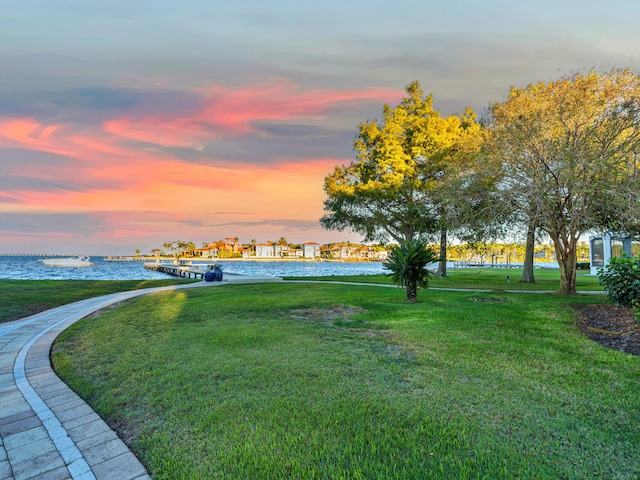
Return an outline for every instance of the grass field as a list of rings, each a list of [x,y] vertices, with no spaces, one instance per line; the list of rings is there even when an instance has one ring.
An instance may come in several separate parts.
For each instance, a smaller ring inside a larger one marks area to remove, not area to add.
[[[173,284],[188,281],[176,279],[155,280],[106,281],[56,280],[0,280],[0,323],[13,320],[34,314],[47,309],[87,298],[121,291]],[[446,278],[430,277],[430,286],[434,288],[459,288],[500,290],[541,290],[556,291],[559,287],[559,274],[557,270],[536,270],[536,284],[522,284],[518,282],[522,271],[518,269],[492,269],[467,269],[451,270]],[[287,277],[291,279],[299,279],[319,281],[335,281],[358,282],[381,284],[391,284],[390,277],[383,275],[362,275],[358,276],[302,277]],[[596,278],[579,271],[577,279],[577,291],[603,291]],[[511,281],[507,282],[506,275],[510,275]]]
[[[95,281],[73,280],[6,280],[0,279],[0,323],[18,319],[52,308],[84,299],[117,292],[175,284],[182,282],[176,279],[158,280]]]
[[[155,479],[243,478],[638,478],[640,471],[640,396],[637,391],[640,358],[605,349],[584,337],[575,326],[574,305],[607,301],[604,296],[561,297],[556,295],[421,291],[418,304],[405,303],[403,291],[375,286],[285,283],[229,286],[158,294],[129,301],[124,306],[74,325],[55,343],[53,355],[56,371],[102,415],[132,438],[132,446]]]
[[[429,276],[429,286],[433,288],[456,288],[494,290],[500,291],[507,290],[534,290],[555,291],[559,290],[559,270],[547,269],[535,269],[536,283],[530,284],[518,283],[522,273],[522,269],[510,268],[485,268],[481,269],[475,268],[469,269],[462,269],[450,270],[447,277],[442,278],[434,276]],[[336,281],[359,282],[382,284],[391,284],[391,278],[381,273],[380,275],[336,276],[313,277],[313,280],[324,281]],[[579,271],[577,275],[576,284],[578,291],[602,291],[603,287],[599,285],[598,277],[589,275],[588,272]],[[295,280],[308,279],[301,277],[287,277],[287,279]],[[511,281],[506,280],[508,275]]]

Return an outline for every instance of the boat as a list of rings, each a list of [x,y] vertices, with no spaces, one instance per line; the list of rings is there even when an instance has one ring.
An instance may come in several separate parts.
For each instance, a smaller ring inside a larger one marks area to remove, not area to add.
[[[75,256],[77,257],[56,258],[44,259],[40,260],[47,266],[66,267],[86,267],[96,265],[90,261],[90,257],[86,256]]]

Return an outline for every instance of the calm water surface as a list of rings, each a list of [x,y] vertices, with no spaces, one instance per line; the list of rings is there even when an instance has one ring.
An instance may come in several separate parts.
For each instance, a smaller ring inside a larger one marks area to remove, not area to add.
[[[40,260],[47,257],[21,256],[0,256],[0,279],[43,279],[60,280],[67,279],[76,280],[126,280],[159,279],[172,278],[167,275],[145,269],[142,262],[122,262],[104,261],[102,257],[91,257],[91,261],[96,265],[89,267],[47,267]],[[384,273],[381,262],[325,262],[287,261],[250,261],[220,261],[224,272],[264,276],[315,276],[338,275],[373,274]]]

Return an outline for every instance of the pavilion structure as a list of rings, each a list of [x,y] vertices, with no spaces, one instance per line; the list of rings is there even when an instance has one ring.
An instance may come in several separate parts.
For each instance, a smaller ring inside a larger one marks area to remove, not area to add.
[[[590,269],[592,275],[597,275],[599,269],[605,267],[609,262],[610,258],[615,257],[621,257],[625,252],[627,256],[633,256],[640,255],[640,241],[627,234],[611,232],[603,232],[589,237],[590,257]]]

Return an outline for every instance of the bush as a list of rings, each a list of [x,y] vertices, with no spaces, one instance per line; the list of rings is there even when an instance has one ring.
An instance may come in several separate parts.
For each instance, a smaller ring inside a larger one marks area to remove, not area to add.
[[[579,270],[589,270],[590,268],[590,263],[588,262],[577,262],[576,267]]]
[[[391,251],[388,261],[383,263],[383,268],[388,270],[392,273],[386,274],[392,277],[392,281],[399,286],[406,287],[407,300],[411,302],[417,302],[417,293],[418,287],[422,288],[426,288],[428,284],[428,275],[431,273],[427,270],[426,265],[436,262],[439,258],[434,251],[427,247],[426,243],[421,240],[409,240],[402,244],[391,247]]]
[[[235,252],[231,250],[220,250],[218,253],[217,258],[225,259],[238,258],[242,258],[242,253],[240,252]]]
[[[620,305],[632,307],[638,319],[640,320],[640,255],[635,257],[630,257],[624,256],[611,258],[607,267],[598,271],[599,280],[601,285],[603,285],[610,299]]]

